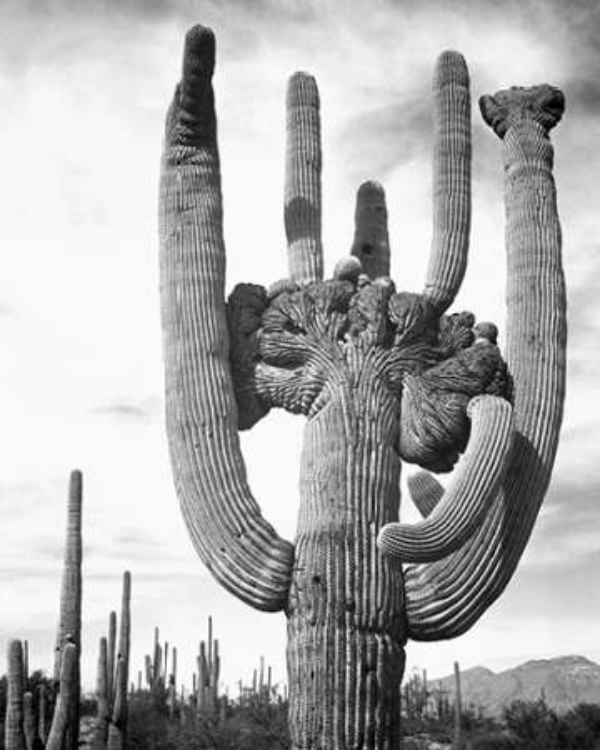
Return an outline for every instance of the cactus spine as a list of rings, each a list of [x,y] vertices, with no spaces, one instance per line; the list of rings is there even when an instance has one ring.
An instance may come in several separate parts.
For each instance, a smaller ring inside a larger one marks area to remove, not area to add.
[[[466,313],[446,314],[458,291],[466,269],[471,206],[470,191],[471,150],[469,76],[464,58],[454,51],[441,54],[434,73],[434,233],[423,294],[397,292],[390,278],[384,192],[372,183],[358,191],[354,256],[337,264],[333,279],[322,281],[319,101],[315,80],[305,73],[293,75],[288,88],[285,210],[290,278],[269,288],[239,284],[225,306],[221,192],[213,91],[214,37],[209,30],[196,26],[186,37],[182,78],[167,119],[161,186],[161,283],[166,379],[167,425],[175,482],[188,528],[202,559],[222,585],[258,610],[284,610],[288,618],[289,719],[293,748],[392,748],[399,742],[399,694],[406,638],[422,640],[452,637],[468,629],[502,591],[519,560],[548,483],[555,452],[564,394],[564,291],[548,129],[560,119],[562,99],[544,87],[542,93],[499,95],[483,104],[484,114],[504,139],[507,168],[509,354],[507,366],[497,348],[497,328]],[[263,519],[249,490],[236,428],[247,428],[276,407],[307,416],[301,463],[299,524],[294,546],[280,539]],[[435,472],[452,470],[465,449],[448,489],[442,493],[434,481],[417,499],[425,519],[411,528],[398,522],[401,459]],[[523,293],[536,280],[541,294]]]

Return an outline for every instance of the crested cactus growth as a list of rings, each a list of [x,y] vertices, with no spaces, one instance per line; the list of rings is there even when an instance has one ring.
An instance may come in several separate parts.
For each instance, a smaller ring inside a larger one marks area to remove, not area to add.
[[[434,77],[434,230],[431,256],[423,294],[397,291],[389,276],[389,246],[383,190],[373,182],[358,190],[353,256],[337,264],[333,279],[323,281],[321,253],[319,99],[315,81],[305,73],[292,76],[288,90],[285,213],[290,278],[266,288],[252,284],[238,285],[225,304],[221,192],[213,90],[214,36],[198,26],[187,34],[182,78],[167,119],[161,188],[161,285],[166,375],[167,426],[176,488],[193,542],[212,573],[227,589],[259,610],[284,610],[288,619],[289,719],[293,748],[395,748],[399,740],[399,692],[406,639],[448,638],[467,629],[505,588],[525,544],[549,480],[561,418],[564,389],[564,291],[548,129],[560,116],[562,100],[554,89],[512,92],[483,100],[482,111],[505,141],[509,271],[508,364],[497,347],[497,328],[465,312],[448,314],[466,271],[470,217],[470,101],[468,68],[459,53],[447,52],[439,58]],[[276,406],[308,417],[301,463],[299,524],[294,544],[281,540],[262,517],[249,488],[236,430],[249,428]],[[456,470],[445,492],[428,473],[412,484],[424,521],[409,527],[398,522],[401,460],[434,472]]]
[[[55,652],[54,679],[60,690],[63,686],[63,652],[67,645],[74,645],[76,656],[70,655],[68,660],[69,678],[74,681],[68,685],[69,705],[64,705],[64,701],[60,698],[61,711],[66,712],[66,717],[61,717],[66,723],[65,750],[77,750],[79,733],[80,678],[79,657],[81,646],[82,559],[82,489],[83,479],[80,471],[75,470],[71,473],[68,494],[67,527],[58,629]]]

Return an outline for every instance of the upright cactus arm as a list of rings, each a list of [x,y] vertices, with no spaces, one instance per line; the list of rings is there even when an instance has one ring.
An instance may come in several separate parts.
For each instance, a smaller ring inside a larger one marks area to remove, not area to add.
[[[508,402],[495,396],[480,396],[471,400],[467,409],[471,419],[471,434],[465,455],[441,501],[437,505],[429,517],[415,524],[391,523],[384,526],[378,535],[378,545],[387,554],[407,562],[432,562],[446,557],[464,544],[482,524],[486,513],[499,488],[503,475],[512,437],[511,407]]]
[[[323,276],[323,265],[321,231],[321,170],[322,166],[319,93],[315,79],[307,73],[297,72],[289,79],[286,100],[286,152],[284,218],[288,247],[288,265],[290,279],[302,283],[321,280]]]
[[[457,52],[447,51],[438,58],[433,81],[434,105],[434,147],[433,180],[434,223],[432,247],[427,274],[424,294],[441,313],[451,305],[460,287],[466,270],[471,216],[471,127],[469,81],[468,71],[464,58]]]
[[[388,230],[388,216],[384,188],[379,184],[372,181],[367,181],[360,186],[357,192],[355,214],[355,233],[350,255],[358,258],[365,273],[370,279],[390,276],[390,248]]]
[[[480,530],[459,551],[437,563],[408,567],[405,572],[409,634],[415,640],[432,640],[455,637],[466,631],[500,595],[513,574],[530,535],[551,477],[562,417],[565,388],[566,354],[566,298],[561,257],[561,236],[552,171],[554,152],[547,133],[560,119],[564,106],[563,93],[547,85],[526,89],[511,89],[481,100],[483,117],[503,140],[507,226],[507,362],[512,377],[515,436],[504,482]]]
[[[184,52],[183,75],[168,116],[161,179],[161,286],[166,378],[166,418],[175,483],[188,529],[198,552],[217,580],[242,600],[259,609],[272,611],[284,608],[292,570],[293,546],[280,538],[262,517],[249,488],[237,431],[238,418],[229,365],[229,346],[224,298],[225,254],[222,232],[222,206],[212,77],[214,66],[215,44],[211,30],[198,26],[188,33]]]

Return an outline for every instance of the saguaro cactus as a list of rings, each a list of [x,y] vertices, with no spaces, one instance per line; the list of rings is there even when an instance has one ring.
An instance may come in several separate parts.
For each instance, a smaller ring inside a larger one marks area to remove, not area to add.
[[[60,611],[55,652],[54,681],[61,691],[65,686],[63,653],[68,644],[70,652],[67,662],[68,666],[68,691],[69,701],[68,705],[60,698],[61,712],[67,712],[60,718],[66,722],[65,750],[76,750],[78,746],[79,732],[80,678],[79,658],[81,649],[82,565],[82,473],[76,469],[70,476],[67,513],[67,528],[60,605]]]
[[[240,284],[224,303],[225,266],[219,162],[212,82],[215,46],[211,30],[197,26],[187,35],[182,77],[167,118],[161,185],[161,284],[166,380],[167,427],[176,487],[191,537],[200,555],[218,581],[244,601],[264,611],[284,610],[288,619],[289,720],[293,748],[396,748],[399,740],[399,691],[406,639],[448,638],[467,629],[502,591],[518,562],[548,483],[560,424],[564,384],[564,292],[548,130],[560,117],[562,101],[554,89],[512,92],[483,100],[483,113],[504,139],[507,165],[508,257],[508,370],[496,344],[497,328],[491,323],[476,323],[472,313],[446,314],[458,291],[466,269],[470,218],[470,105],[468,68],[455,51],[441,54],[434,74],[434,227],[432,251],[423,294],[398,292],[390,278],[386,204],[381,186],[369,182],[358,191],[353,256],[338,263],[332,280],[322,280],[319,98],[314,78],[300,72],[291,78],[288,90],[285,220],[290,277],[267,288]],[[299,522],[294,545],[279,538],[262,516],[249,489],[237,431],[250,427],[275,406],[308,417],[301,462]],[[457,469],[445,492],[431,476],[412,485],[425,520],[413,526],[398,523],[401,459],[435,472]]]
[[[127,570],[123,575],[118,651],[115,658],[116,630],[117,620],[115,611],[110,613],[108,637],[100,637],[96,685],[97,710],[93,744],[95,750],[122,750],[126,745],[127,720],[128,716],[127,691],[129,670],[131,617],[130,611],[131,591],[131,574]]]

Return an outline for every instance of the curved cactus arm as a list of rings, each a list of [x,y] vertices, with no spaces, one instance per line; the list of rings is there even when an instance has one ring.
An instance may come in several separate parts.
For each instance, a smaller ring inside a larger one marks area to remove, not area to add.
[[[166,419],[175,483],[185,521],[198,553],[217,580],[244,601],[259,609],[271,611],[284,607],[292,568],[293,546],[280,538],[263,518],[249,488],[237,431],[237,413],[228,358],[229,351],[224,297],[225,253],[222,232],[222,206],[212,79],[215,45],[211,30],[198,26],[187,33],[182,78],[168,116],[162,167],[160,198],[161,242],[161,287],[166,383]]]
[[[413,475],[409,476],[407,480],[408,488],[411,499],[417,508],[423,518],[428,518],[440,501],[444,495],[444,487],[432,474],[426,471],[419,471]]]
[[[471,127],[469,77],[466,61],[458,52],[446,51],[438,58],[433,79],[434,111],[433,214],[433,237],[424,293],[440,312],[446,310],[452,303],[460,287],[466,270],[471,216]]]
[[[465,454],[443,497],[429,517],[416,524],[388,523],[381,529],[377,542],[383,552],[406,562],[430,562],[444,558],[460,547],[481,525],[491,502],[499,488],[512,438],[512,409],[508,402],[496,396],[481,396],[470,400],[467,411],[471,419],[471,434]]]
[[[355,214],[355,233],[350,255],[357,257],[360,261],[364,271],[371,279],[390,276],[390,250],[388,230],[388,216],[384,189],[378,182],[368,181],[360,185],[357,192]]]
[[[513,379],[515,436],[502,488],[495,499],[480,530],[457,552],[439,563],[408,567],[405,572],[409,633],[414,640],[434,640],[454,637],[465,632],[501,594],[513,574],[530,535],[550,480],[557,446],[564,401],[566,361],[566,298],[561,258],[561,236],[552,171],[553,150],[547,133],[561,118],[564,102],[561,92],[545,85],[531,89],[513,89],[482,100],[483,116],[503,140],[507,221],[507,362]]]
[[[285,174],[284,218],[288,247],[288,262],[290,279],[306,283],[323,279],[323,265],[321,231],[321,170],[322,166],[319,95],[315,79],[307,73],[297,72],[289,79],[286,100],[286,151]]]

